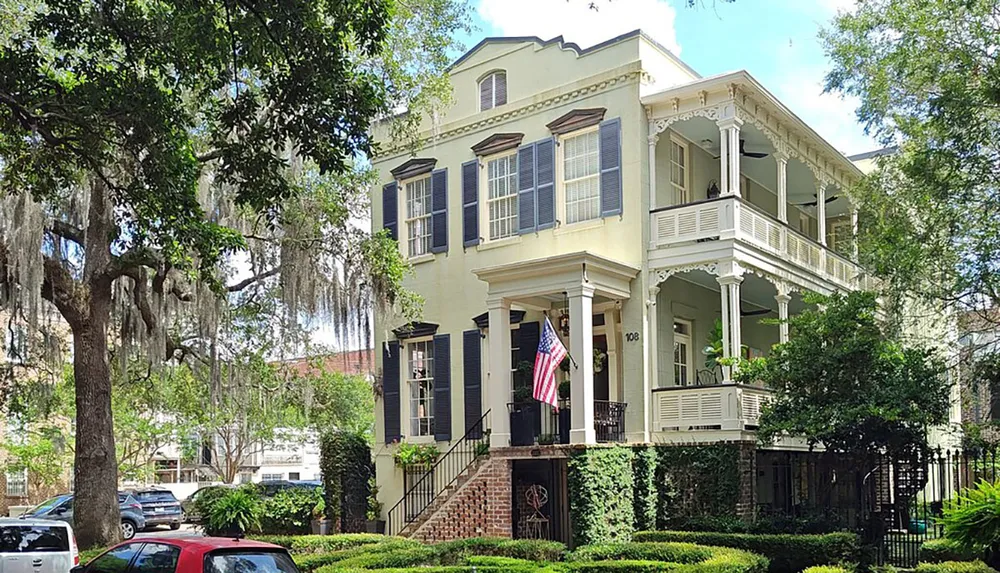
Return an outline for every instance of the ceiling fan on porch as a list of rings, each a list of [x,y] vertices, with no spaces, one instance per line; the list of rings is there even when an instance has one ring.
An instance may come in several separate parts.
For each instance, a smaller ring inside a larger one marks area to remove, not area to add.
[[[771,153],[763,152],[749,152],[745,150],[745,139],[740,139],[739,143],[739,147],[740,155],[751,158],[763,158],[768,157]],[[713,158],[716,159],[720,159],[718,155]]]
[[[816,197],[816,200],[808,202],[795,204],[797,206],[814,207],[818,205],[818,195],[814,194],[814,197]],[[828,204],[838,199],[840,195],[833,195],[825,199],[825,203]]]
[[[771,309],[765,308],[755,310],[745,310],[741,309],[740,312],[741,317],[751,316],[755,316],[767,314],[773,312]]]

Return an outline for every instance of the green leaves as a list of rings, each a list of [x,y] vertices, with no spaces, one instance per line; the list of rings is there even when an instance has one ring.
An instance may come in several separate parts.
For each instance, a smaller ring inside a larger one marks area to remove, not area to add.
[[[912,292],[963,309],[996,306],[1000,299],[1000,222],[994,215],[1000,207],[1000,176],[996,169],[1000,115],[996,109],[1000,90],[1000,65],[995,56],[997,28],[995,0],[956,2],[944,0],[876,0],[860,3],[853,11],[840,14],[822,36],[834,67],[826,79],[826,89],[860,98],[858,118],[887,145],[898,145],[897,153],[880,157],[874,171],[851,191],[861,202],[860,248],[867,268],[889,279],[895,293]]]
[[[253,485],[227,490],[213,501],[208,508],[208,518],[206,530],[211,535],[227,534],[235,530],[244,533],[260,531],[263,504]]]
[[[575,545],[630,541],[634,525],[633,487],[634,483],[632,463],[634,453],[630,447],[615,446],[611,447],[593,447],[572,451],[568,464],[567,480],[569,492],[571,520]]]
[[[982,480],[973,487],[964,489],[959,496],[945,502],[944,512],[940,522],[944,526],[946,538],[958,543],[962,549],[980,551],[985,550],[996,551],[1000,546],[1000,484]]]
[[[807,310],[790,318],[791,336],[789,342],[775,346],[771,355],[740,368],[738,378],[745,383],[762,382],[775,391],[774,401],[764,408],[757,437],[764,443],[786,434],[805,437],[812,444],[822,443],[830,451],[869,455],[886,452],[907,456],[924,452],[927,447],[926,430],[948,421],[950,385],[941,362],[931,350],[903,345],[888,334],[886,328],[877,318],[876,294],[864,292],[826,296],[811,295],[806,302],[820,305],[821,310]]]

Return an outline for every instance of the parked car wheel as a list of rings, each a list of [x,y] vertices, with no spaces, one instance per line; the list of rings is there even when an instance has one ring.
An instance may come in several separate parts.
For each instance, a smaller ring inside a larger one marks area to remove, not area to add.
[[[170,530],[178,530],[180,527],[180,523],[171,523],[169,527],[170,527]]]
[[[124,540],[130,540],[135,537],[136,531],[136,524],[129,520],[122,520],[121,525],[122,536]]]

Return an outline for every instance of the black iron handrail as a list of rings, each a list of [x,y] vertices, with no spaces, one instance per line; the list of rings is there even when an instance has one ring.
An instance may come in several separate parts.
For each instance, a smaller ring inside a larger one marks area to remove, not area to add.
[[[594,400],[594,424],[597,443],[613,443],[625,441],[625,411],[628,403],[598,400]]]
[[[489,409],[479,420],[469,428],[464,436],[455,442],[447,452],[441,456],[406,490],[401,498],[388,512],[386,534],[397,535],[409,524],[417,520],[424,511],[478,459],[488,453],[489,433],[487,426],[487,419],[490,414]]]

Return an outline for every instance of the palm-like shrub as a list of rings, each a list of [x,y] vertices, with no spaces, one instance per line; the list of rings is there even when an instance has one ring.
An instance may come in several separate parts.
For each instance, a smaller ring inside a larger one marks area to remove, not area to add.
[[[990,482],[982,480],[975,487],[964,489],[958,497],[946,503],[941,521],[945,529],[945,537],[952,540],[965,549],[975,551],[986,551],[992,561],[996,561],[1000,554],[998,550],[1000,546],[1000,482]]]
[[[206,532],[211,535],[239,535],[260,530],[262,510],[263,512],[262,502],[258,493],[254,488],[242,487],[227,492],[216,500],[211,506],[207,522]]]

